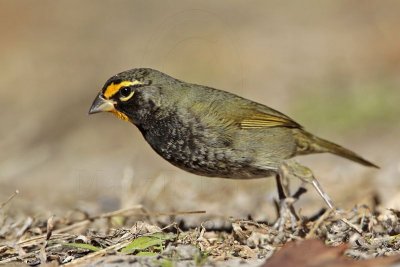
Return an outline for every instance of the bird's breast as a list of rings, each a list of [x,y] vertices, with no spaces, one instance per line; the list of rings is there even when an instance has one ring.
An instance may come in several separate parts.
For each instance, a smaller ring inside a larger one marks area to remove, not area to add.
[[[183,120],[176,116],[170,116],[157,120],[157,123],[152,122],[150,127],[142,128],[142,132],[146,140],[157,153],[172,164],[189,172],[204,176],[230,178],[234,179],[249,178],[259,178],[268,176],[272,174],[271,169],[265,168],[256,165],[252,157],[248,157],[248,152],[239,151],[226,139],[224,135],[203,125],[200,121],[194,119],[188,120]]]

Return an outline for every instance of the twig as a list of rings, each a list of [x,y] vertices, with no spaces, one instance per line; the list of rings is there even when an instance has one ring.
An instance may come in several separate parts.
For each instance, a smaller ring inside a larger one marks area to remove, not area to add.
[[[19,190],[16,190],[6,201],[0,204],[0,210],[10,202],[15,196],[19,194]]]
[[[121,243],[119,243],[100,250],[86,255],[86,256],[73,260],[70,262],[65,264],[64,266],[75,266],[83,263],[83,262],[93,258],[105,255],[109,250],[113,250],[117,251],[123,248],[129,244],[132,241],[128,240]]]
[[[329,217],[329,215],[335,210],[329,209],[325,211],[324,214],[322,214],[314,224],[312,228],[308,234],[307,234],[305,239],[311,239],[315,237],[315,233],[316,231],[320,226],[325,219]]]
[[[143,208],[141,204],[136,206],[107,213],[101,214],[97,216],[90,217],[90,218],[86,220],[93,220],[101,218],[108,218],[116,216],[122,215],[129,216],[127,215],[146,216],[167,216],[182,215],[199,214],[203,214],[207,212],[205,211],[186,211],[166,212],[131,212],[135,210],[140,210]]]
[[[21,258],[18,256],[13,256],[15,257],[7,258],[5,259],[0,261],[0,263],[1,265],[16,261],[17,261]]]
[[[106,213],[101,214],[96,216],[90,217],[89,220],[93,220],[101,218],[108,218],[125,214],[125,215],[129,215],[132,211],[140,209],[144,208],[143,207],[142,205],[137,205],[132,207],[131,207],[114,211]]]
[[[358,234],[362,235],[363,232],[362,229],[361,229],[357,226],[349,221],[345,218],[340,218],[340,220],[346,224],[351,228],[357,232]]]
[[[183,215],[200,214],[204,214],[207,212],[205,211],[178,211],[176,212],[158,212],[142,214],[137,214],[140,215],[158,216],[168,216]]]
[[[32,224],[33,222],[33,221],[32,217],[27,217],[27,219],[25,221],[24,225],[20,228],[16,234],[16,238],[17,236],[18,238],[22,236]]]
[[[6,259],[0,261],[0,265],[9,263],[15,261],[21,260],[35,256],[37,256],[39,251],[39,253],[42,251],[38,250],[36,251],[29,252],[25,254],[23,255],[25,256],[15,256],[10,258],[6,258]],[[58,243],[57,245],[53,245],[48,247],[49,248],[53,248],[61,246]],[[70,237],[69,235],[68,237]]]

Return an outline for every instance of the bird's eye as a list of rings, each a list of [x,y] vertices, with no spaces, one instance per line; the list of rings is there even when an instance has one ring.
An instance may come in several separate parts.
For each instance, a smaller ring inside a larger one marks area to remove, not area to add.
[[[130,87],[124,87],[120,89],[120,95],[123,97],[128,97],[130,95],[131,91],[132,91]]]
[[[128,100],[133,96],[134,92],[131,87],[124,87],[119,90],[120,98],[121,101],[126,101]]]

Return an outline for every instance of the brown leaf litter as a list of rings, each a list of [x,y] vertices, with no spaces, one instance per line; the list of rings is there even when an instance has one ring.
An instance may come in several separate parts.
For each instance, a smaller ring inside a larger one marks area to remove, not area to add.
[[[377,265],[386,266],[399,260],[400,238],[400,211],[377,209],[372,210],[365,206],[358,206],[349,211],[333,212],[329,210],[313,219],[302,218],[294,225],[285,225],[281,231],[268,222],[257,222],[251,219],[241,220],[228,219],[228,227],[216,227],[204,222],[193,228],[186,227],[184,222],[175,222],[175,215],[192,216],[205,211],[163,212],[148,212],[140,205],[95,216],[90,216],[78,211],[69,213],[63,217],[51,216],[46,219],[12,214],[3,210],[4,204],[0,210],[0,264],[13,263],[23,263],[29,265],[45,264],[78,266],[87,264],[98,265],[116,263],[120,264],[156,265],[173,266],[178,263],[182,266],[200,266],[205,264],[213,266],[232,266],[243,264],[250,266],[258,266],[262,261],[266,261],[266,266],[369,266]],[[160,216],[170,218],[170,224],[157,220]],[[395,256],[382,258],[381,256]]]

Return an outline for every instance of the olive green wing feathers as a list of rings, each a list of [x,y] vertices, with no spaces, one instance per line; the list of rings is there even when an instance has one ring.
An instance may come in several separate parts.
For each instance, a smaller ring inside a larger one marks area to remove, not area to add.
[[[282,113],[278,111],[261,104],[247,100],[246,102],[238,101],[231,113],[234,121],[238,124],[240,128],[245,129],[253,129],[264,128],[279,127],[298,128],[302,128],[302,126],[289,117]]]
[[[191,110],[198,114],[202,114],[202,118],[203,122],[212,121],[218,121],[223,125],[235,125],[240,128],[245,129],[253,129],[277,127],[299,128],[303,128],[301,125],[282,113],[273,109],[258,103],[239,97],[232,97],[229,99],[220,99],[208,102],[204,102],[200,101],[191,106]]]
[[[271,110],[260,111],[258,110],[254,110],[251,112],[245,112],[246,116],[240,116],[237,120],[238,123],[241,129],[246,129],[266,128],[271,127],[280,127],[299,128],[303,127],[285,115],[271,109]]]

